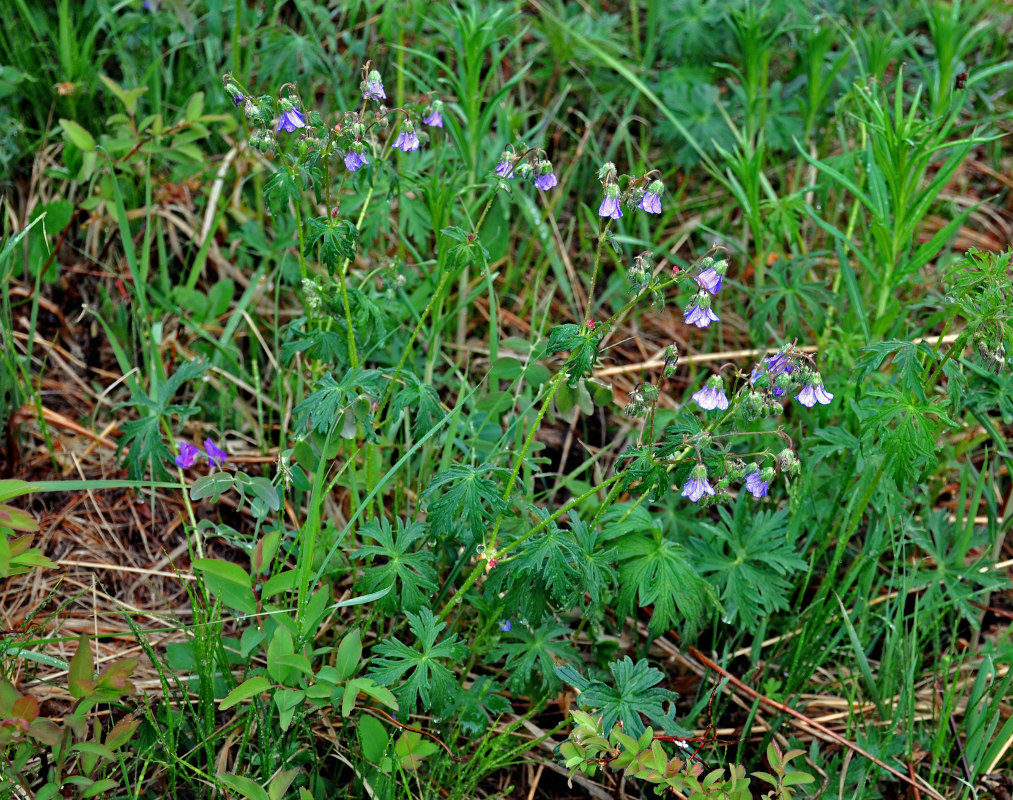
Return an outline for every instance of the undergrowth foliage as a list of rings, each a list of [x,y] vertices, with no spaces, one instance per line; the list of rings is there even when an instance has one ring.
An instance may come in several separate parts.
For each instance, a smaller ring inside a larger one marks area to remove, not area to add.
[[[87,636],[68,663],[37,653],[25,627],[0,637],[0,789],[39,797],[225,793],[246,798],[493,796],[490,781],[545,745],[570,784],[692,798],[790,797],[839,785],[844,796],[885,797],[903,781],[928,797],[958,796],[1008,762],[1008,643],[982,636],[983,614],[1010,582],[997,565],[1009,529],[1011,288],[1009,252],[948,249],[975,209],[939,202],[974,153],[1000,144],[953,82],[986,39],[981,27],[957,34],[982,8],[912,6],[911,17],[811,18],[799,3],[719,2],[632,5],[628,19],[593,25],[564,5],[535,4],[538,21],[503,10],[438,8],[441,30],[407,30],[390,8],[372,19],[391,51],[345,36],[340,80],[316,83],[268,45],[243,55],[237,33],[214,98],[187,84],[177,113],[146,105],[148,88],[100,78],[111,112],[104,128],[61,103],[62,173],[81,197],[49,201],[0,251],[3,311],[30,301],[61,276],[47,237],[85,212],[115,235],[125,278],[80,312],[104,336],[123,380],[115,388],[118,481],[155,502],[174,491],[187,537],[190,617],[165,650],[128,614],[161,694],[134,700],[136,660],[120,659],[97,675]],[[190,254],[176,265],[151,207],[155,175],[198,171],[212,136],[230,137],[226,161],[245,176],[230,204],[209,205]],[[58,569],[33,542],[39,521],[9,501],[38,492],[109,487],[0,480],[0,576]],[[1,367],[19,426],[44,406],[32,359],[6,313]],[[66,716],[18,686],[19,658],[68,668]],[[838,733],[818,723],[790,729],[820,688],[844,695],[850,712]],[[302,58],[323,70],[322,13],[299,5]],[[592,62],[574,87],[541,70],[533,39],[559,64]],[[62,62],[77,66],[101,45],[88,37],[72,58],[68,5],[60,5]],[[532,72],[551,80],[559,101],[535,103]],[[130,16],[130,30],[154,37],[165,20]],[[639,61],[673,69],[638,70],[623,56],[624,35]],[[634,134],[626,123],[648,109],[659,121]],[[27,103],[22,124],[36,124],[40,109]],[[231,245],[232,273],[213,236]],[[692,197],[697,177],[714,196]],[[14,276],[35,289],[11,293]],[[236,28],[250,15],[236,3]]]

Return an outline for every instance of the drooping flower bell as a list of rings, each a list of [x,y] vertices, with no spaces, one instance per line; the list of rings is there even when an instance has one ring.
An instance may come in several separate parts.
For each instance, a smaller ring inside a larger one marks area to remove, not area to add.
[[[681,496],[689,498],[692,502],[696,503],[705,495],[715,496],[715,491],[707,480],[707,474],[706,469],[703,464],[699,464],[692,470],[690,480],[687,481],[682,490]]]
[[[727,410],[729,403],[728,399],[723,390],[723,382],[720,376],[715,375],[708,380],[704,388],[700,389],[690,397],[695,402],[704,410]]]
[[[648,213],[655,214],[662,214],[662,209],[660,199],[661,194],[664,189],[663,183],[659,180],[654,180],[648,187],[637,206],[640,209]]]
[[[617,184],[612,183],[605,186],[605,193],[601,204],[598,211],[598,215],[602,217],[610,217],[615,220],[623,216],[620,203],[620,190]]]
[[[684,319],[687,325],[694,325],[699,328],[704,328],[709,326],[711,322],[721,319],[710,309],[710,296],[705,292],[699,292],[692,303],[684,310]]]
[[[276,128],[276,132],[285,131],[290,133],[302,128],[306,128],[305,114],[301,111],[288,99],[281,99],[280,104],[282,112]]]
[[[344,158],[344,162],[348,170],[353,172],[370,163],[364,151],[357,148],[353,145],[353,147]]]
[[[544,191],[553,188],[559,183],[554,173],[550,162],[543,159],[538,164],[535,170],[534,186],[538,189]]]
[[[403,124],[399,133],[392,146],[405,152],[405,153],[418,150],[420,146],[420,141],[418,136],[415,132],[414,126],[411,122],[406,120]]]
[[[773,469],[768,468],[761,470],[757,467],[755,470],[746,476],[745,487],[754,497],[758,499],[767,496],[770,482],[774,474]]]
[[[382,100],[387,99],[382,82],[382,77],[378,71],[372,69],[367,76],[366,80],[362,82],[361,86],[363,99]]]
[[[702,263],[703,269],[697,277],[698,284],[713,296],[720,291],[722,280],[727,271],[728,266],[727,261],[723,260],[716,262],[709,258],[705,258]]]
[[[807,407],[811,408],[817,403],[825,405],[829,404],[832,400],[834,395],[826,391],[823,386],[822,379],[818,374],[814,374],[810,380],[810,382],[805,384],[795,399],[803,405]]]
[[[422,123],[430,127],[436,127],[443,128],[443,115],[442,117],[443,104],[440,100],[434,99],[427,110],[428,114],[422,118]]]

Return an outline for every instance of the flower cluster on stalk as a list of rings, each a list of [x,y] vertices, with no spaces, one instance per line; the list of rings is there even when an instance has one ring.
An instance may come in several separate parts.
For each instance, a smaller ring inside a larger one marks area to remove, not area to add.
[[[517,150],[509,145],[502,154],[494,170],[495,174],[503,180],[524,179],[530,179],[537,190],[546,191],[559,185],[552,163],[548,159],[544,151],[538,148]]]
[[[253,130],[248,141],[251,146],[262,151],[277,150],[280,134],[298,134],[298,152],[301,157],[312,151],[338,155],[349,172],[356,172],[373,163],[378,147],[375,132],[390,128],[399,121],[396,134],[388,140],[390,147],[408,154],[418,150],[426,143],[429,134],[420,133],[420,125],[430,129],[443,128],[445,106],[433,92],[405,108],[389,108],[384,104],[387,98],[381,74],[367,62],[363,69],[360,91],[363,104],[361,109],[345,111],[334,126],[325,125],[318,114],[307,110],[299,99],[295,86],[289,83],[282,86],[276,99],[269,96],[255,97],[242,88],[231,74],[226,74],[223,79],[225,90],[236,106],[241,106]],[[549,179],[543,178],[538,183],[543,184]]]
[[[794,399],[807,408],[831,403],[833,395],[824,388],[822,378],[814,365],[812,357],[790,344],[761,359],[748,374],[736,373],[745,380],[732,399],[725,392],[725,382],[719,374],[712,375],[690,398],[702,411],[728,411],[736,407],[746,421],[782,412],[785,396],[795,390]],[[683,487],[682,495],[695,503],[715,496],[710,487],[718,493],[734,482],[741,482],[744,490],[757,499],[768,496],[771,484],[777,472],[790,477],[800,471],[800,461],[790,445],[776,454],[765,450],[760,459],[747,465],[735,458],[725,457],[724,474],[714,488],[707,480],[707,470],[700,452],[702,446],[721,436],[705,430],[691,439],[697,450],[696,463]],[[787,439],[786,435],[779,430],[772,433]]]

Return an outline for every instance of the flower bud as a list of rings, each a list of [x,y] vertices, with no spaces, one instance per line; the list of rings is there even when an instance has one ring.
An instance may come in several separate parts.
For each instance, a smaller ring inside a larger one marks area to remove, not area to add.
[[[613,162],[607,162],[598,170],[598,176],[599,180],[608,183],[614,183],[617,177],[617,171]]]

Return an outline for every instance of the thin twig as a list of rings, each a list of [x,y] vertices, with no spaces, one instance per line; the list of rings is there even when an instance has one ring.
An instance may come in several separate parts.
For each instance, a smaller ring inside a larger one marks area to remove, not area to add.
[[[710,669],[724,677],[738,689],[760,703],[797,719],[813,730],[820,738],[843,746],[868,759],[905,783],[918,788],[918,782],[890,766],[855,743],[843,737],[788,706],[763,695],[748,686],[714,662],[693,646],[688,648],[690,654]],[[923,789],[936,800],[945,800],[944,796],[926,784]]]

